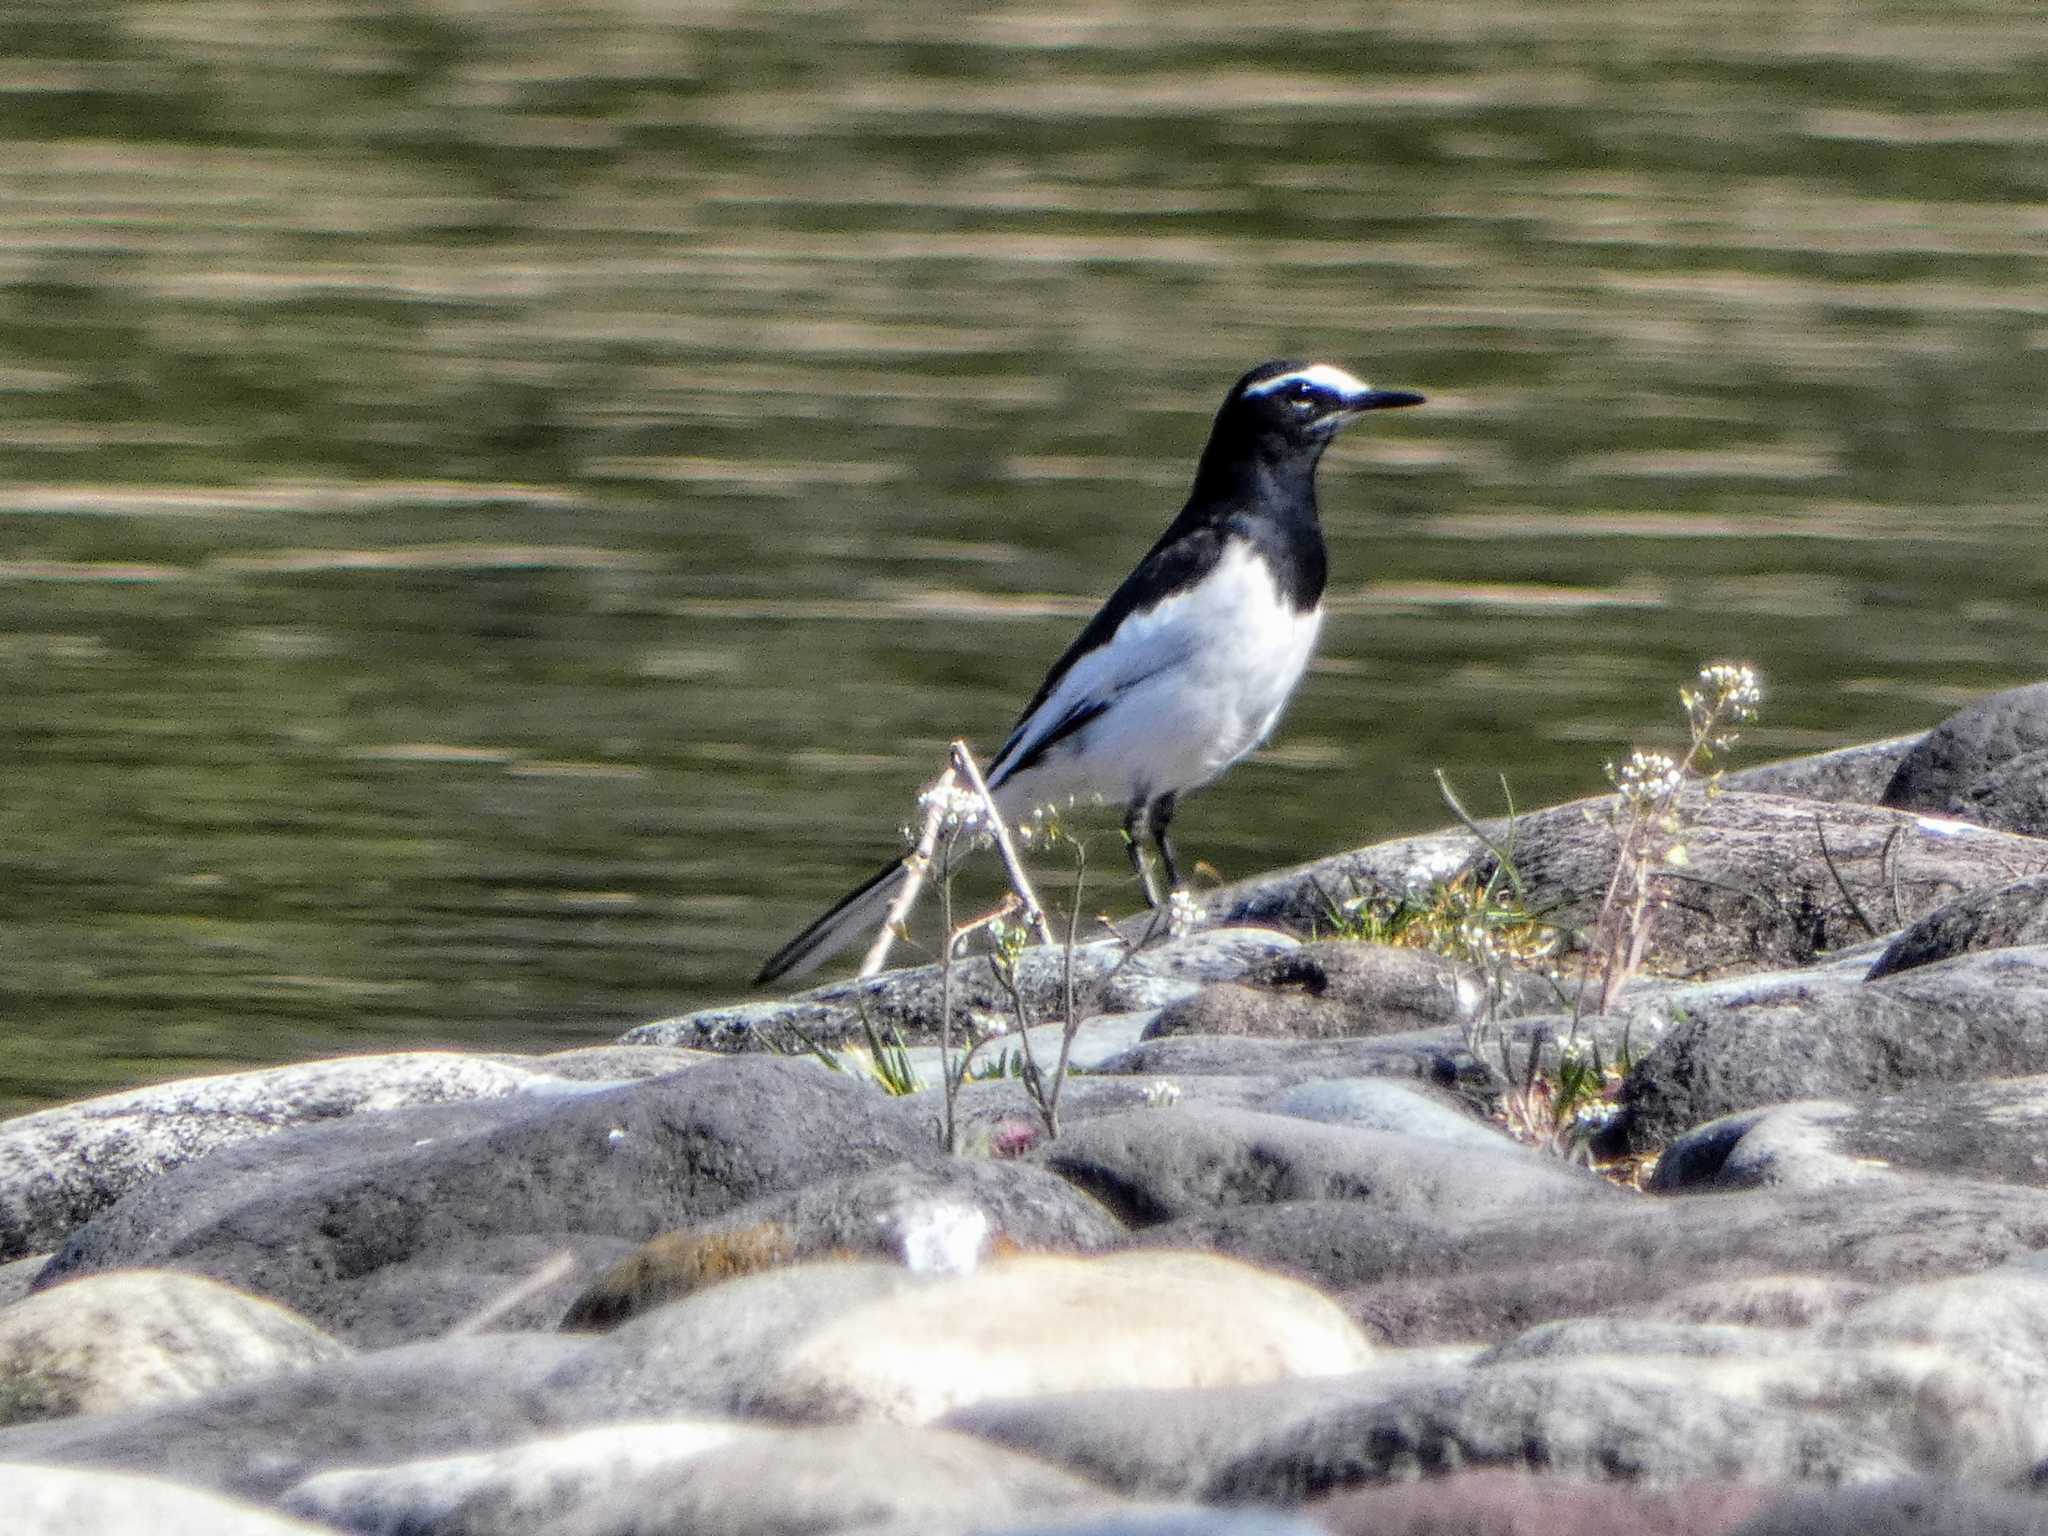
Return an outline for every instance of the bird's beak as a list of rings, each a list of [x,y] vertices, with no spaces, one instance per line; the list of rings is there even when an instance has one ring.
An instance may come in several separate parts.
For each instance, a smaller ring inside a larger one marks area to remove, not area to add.
[[[1369,388],[1346,399],[1343,406],[1347,414],[1356,414],[1374,410],[1413,406],[1425,403],[1426,397],[1418,393],[1407,391]]]

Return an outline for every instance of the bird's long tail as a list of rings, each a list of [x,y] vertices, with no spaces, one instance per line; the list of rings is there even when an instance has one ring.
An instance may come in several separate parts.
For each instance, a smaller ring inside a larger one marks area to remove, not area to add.
[[[908,876],[908,868],[901,860],[893,860],[870,879],[852,891],[766,960],[754,982],[758,986],[807,974],[881,924]]]

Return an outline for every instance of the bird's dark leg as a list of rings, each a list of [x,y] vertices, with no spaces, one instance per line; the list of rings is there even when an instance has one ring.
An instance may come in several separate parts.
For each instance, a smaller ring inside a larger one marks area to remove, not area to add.
[[[1151,828],[1150,814],[1153,804],[1140,797],[1133,801],[1128,808],[1123,823],[1129,857],[1145,894],[1149,906],[1157,908],[1161,900],[1144,853],[1144,841]]]
[[[1169,894],[1180,889],[1183,884],[1171,844],[1168,839],[1168,829],[1177,809],[1177,795],[1169,793],[1153,801],[1149,807],[1147,820],[1165,872]]]

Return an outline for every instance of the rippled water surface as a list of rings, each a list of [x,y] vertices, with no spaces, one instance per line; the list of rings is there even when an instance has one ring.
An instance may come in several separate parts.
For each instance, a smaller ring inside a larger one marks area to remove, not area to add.
[[[1772,689],[1745,761],[1922,727],[1978,691],[2042,675],[2048,449],[2048,21],[2037,4],[1385,0],[1351,8],[1149,3],[705,5],[83,0],[0,16],[0,903],[0,1108],[222,1065],[409,1044],[567,1046],[734,991],[786,932],[880,859],[952,734],[992,746],[1077,624],[1172,515],[1221,389],[1262,356],[1321,356],[1432,398],[1345,438],[1323,476],[1334,585],[1324,653],[1273,749],[1184,811],[1183,847],[1228,877],[1441,822],[1436,766],[1487,808],[1594,791],[1604,759],[1676,733],[1675,687],[1704,658],[1751,659]],[[1131,902],[1105,834],[1103,904]]]

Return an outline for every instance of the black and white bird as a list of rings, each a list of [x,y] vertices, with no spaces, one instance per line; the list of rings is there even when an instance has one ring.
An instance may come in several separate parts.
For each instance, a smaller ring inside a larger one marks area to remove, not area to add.
[[[1305,671],[1321,625],[1327,559],[1315,492],[1316,466],[1336,432],[1366,411],[1422,404],[1419,393],[1373,388],[1336,366],[1276,359],[1251,369],[1233,385],[1217,414],[1184,509],[1053,666],[987,769],[986,783],[1006,820],[1043,807],[1096,798],[1122,808],[1132,861],[1150,902],[1159,902],[1143,846],[1150,839],[1174,890],[1181,883],[1168,832],[1180,796],[1210,783],[1267,739]],[[894,860],[767,959],[755,984],[806,974],[882,922],[908,873]]]

